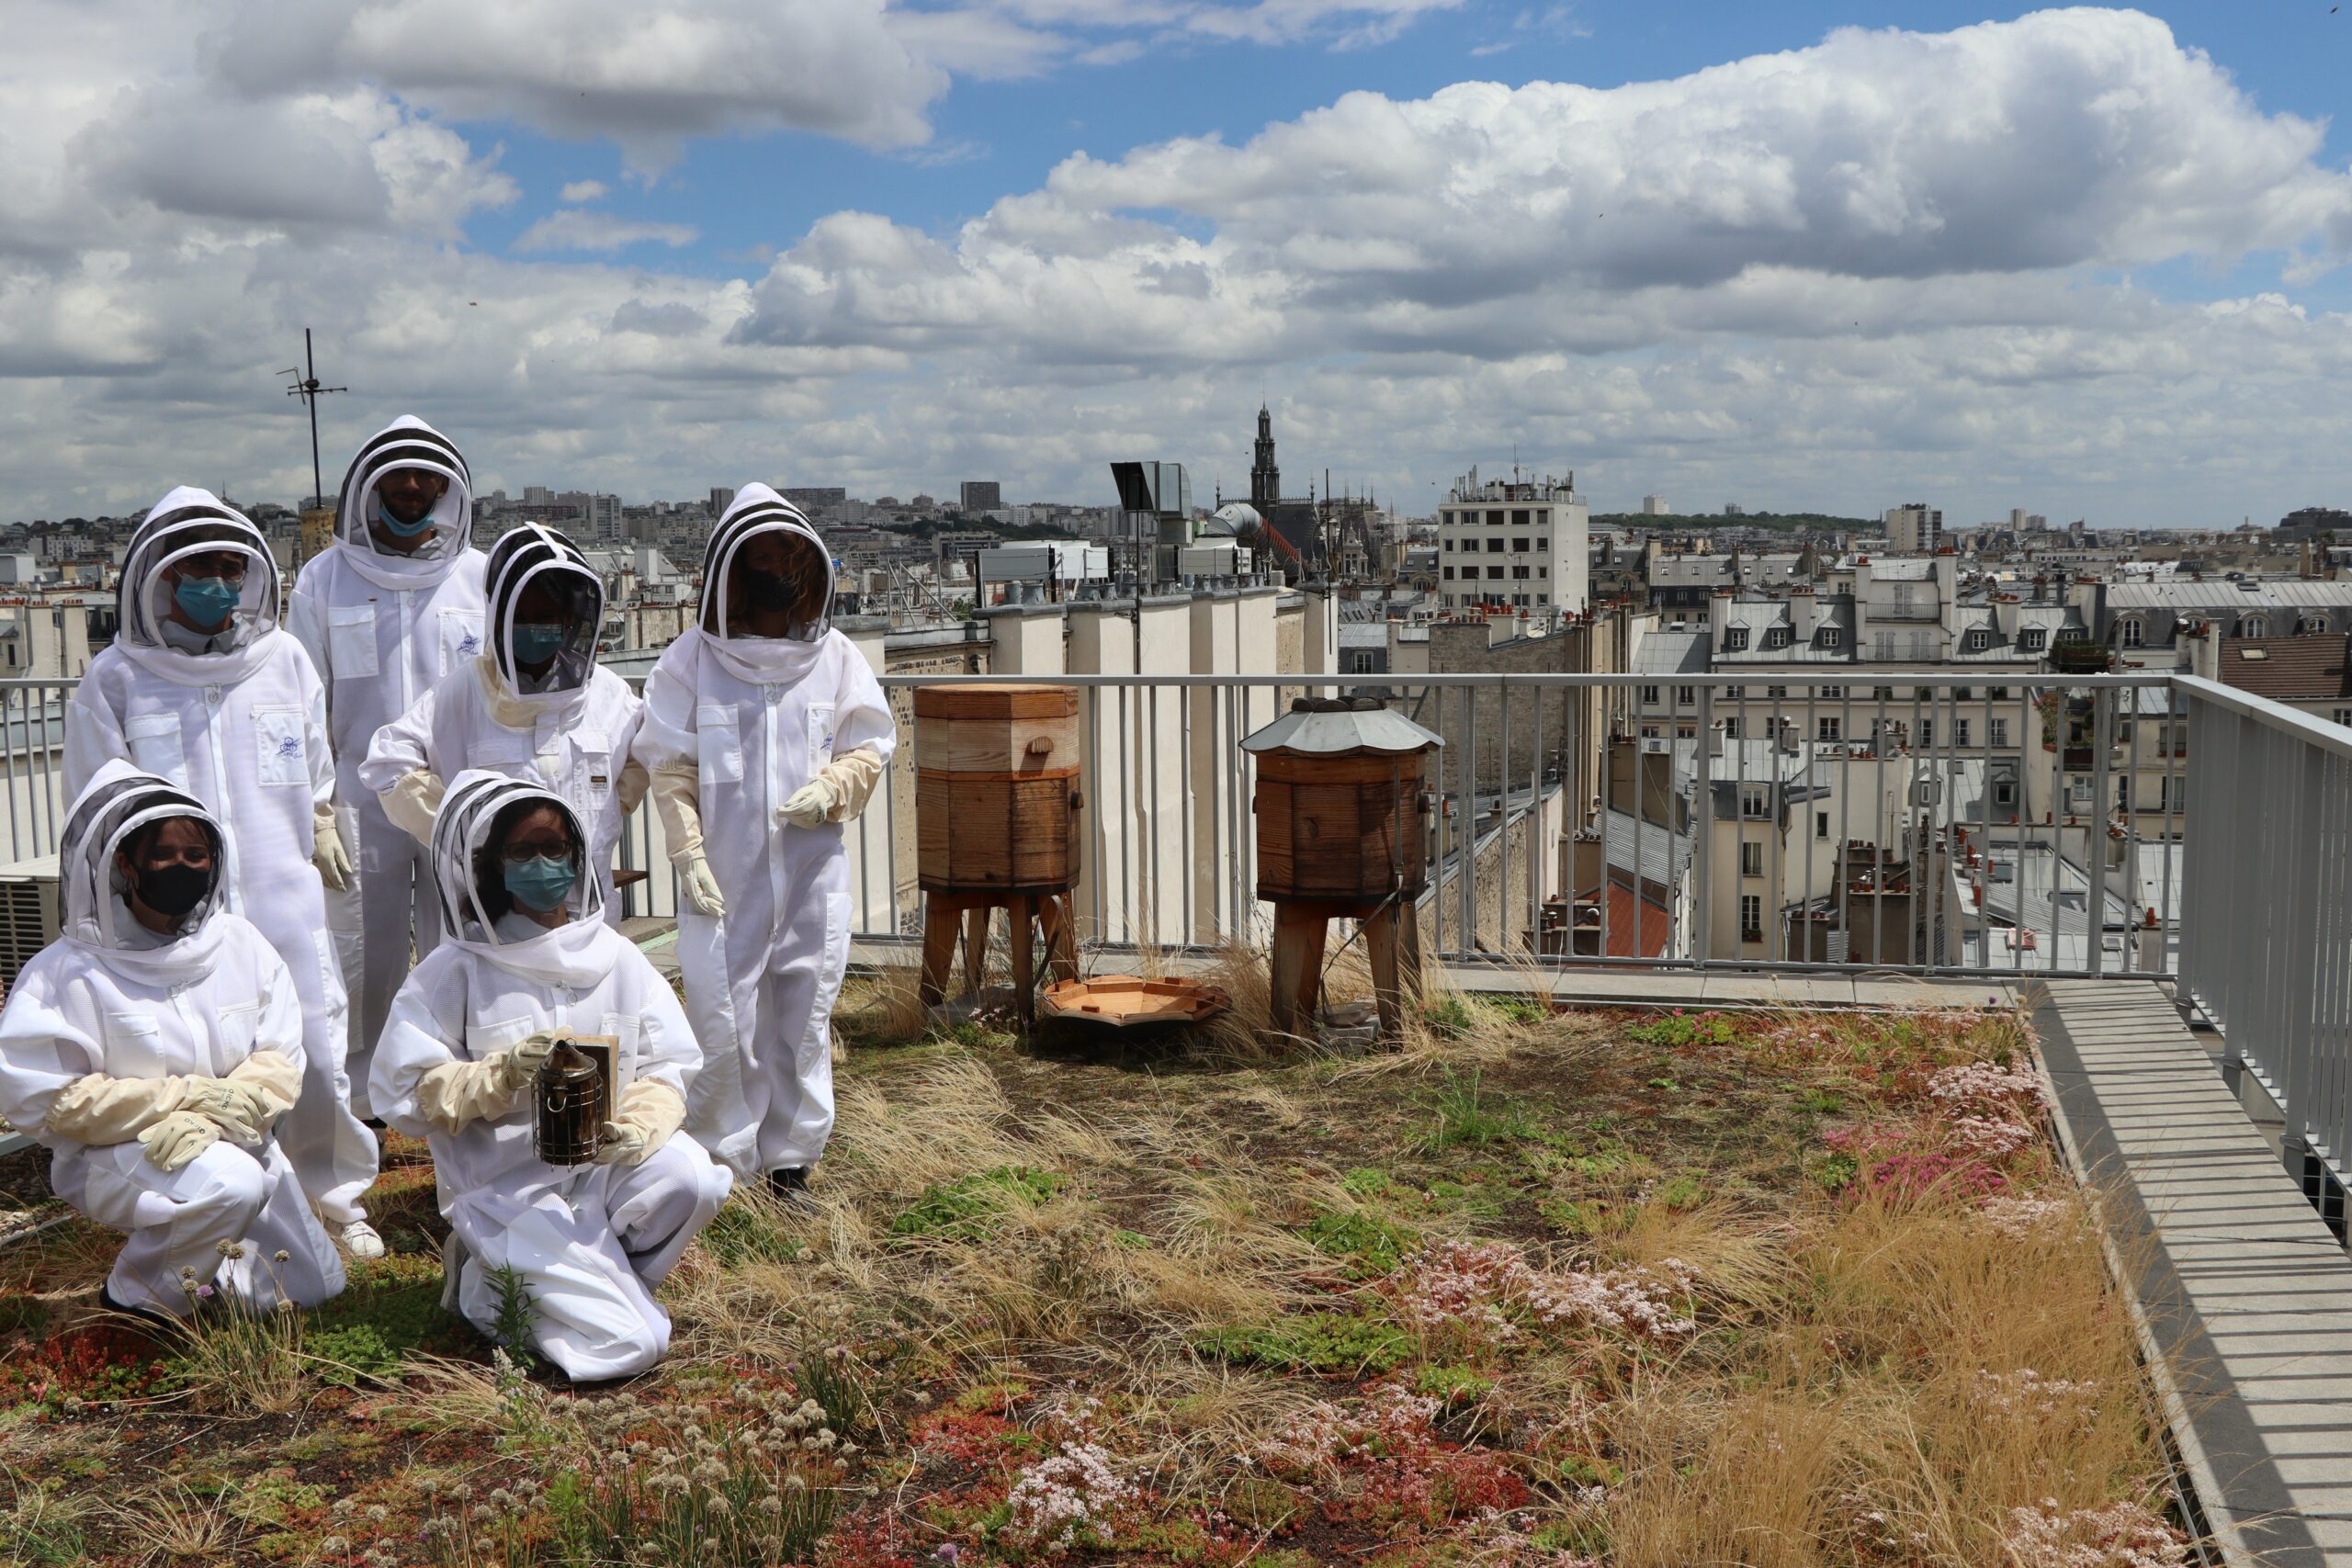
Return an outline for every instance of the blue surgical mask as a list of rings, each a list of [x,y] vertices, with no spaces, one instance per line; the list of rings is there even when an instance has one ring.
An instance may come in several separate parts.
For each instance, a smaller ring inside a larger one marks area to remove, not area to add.
[[[548,913],[562,905],[577,882],[577,873],[569,858],[537,856],[520,862],[507,861],[503,863],[503,878],[505,888],[519,904],[541,913]]]
[[[224,624],[242,601],[242,586],[223,577],[182,576],[174,586],[174,600],[193,626],[203,630],[210,631]]]
[[[392,513],[379,499],[374,504],[377,520],[389,531],[401,538],[413,538],[433,527],[435,509],[430,508],[414,523],[404,522]]]
[[[512,626],[512,641],[514,659],[520,663],[529,665],[540,664],[553,658],[561,650],[569,631],[568,625],[516,622]]]

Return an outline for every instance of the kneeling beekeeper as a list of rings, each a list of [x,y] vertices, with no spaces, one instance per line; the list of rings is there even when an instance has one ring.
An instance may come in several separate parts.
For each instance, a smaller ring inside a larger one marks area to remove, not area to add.
[[[444,1246],[445,1303],[487,1331],[499,1320],[501,1269],[527,1293],[533,1346],[575,1381],[619,1377],[650,1368],[667,1351],[671,1322],[652,1292],[727,1198],[731,1177],[690,1139],[676,1135],[701,1054],[673,990],[642,954],[603,920],[597,879],[588,873],[582,828],[570,806],[550,791],[480,770],[452,779],[434,824],[431,851],[446,939],[410,975],[394,999],[372,1068],[372,1102],[394,1129],[428,1139],[450,1235]],[[603,1105],[592,1159],[552,1164],[541,1135],[542,1070],[560,1051],[563,1061],[592,1060]]]
[[[344,1288],[345,1269],[277,1141],[275,1127],[302,1089],[304,1065],[304,1004],[283,959],[254,926],[225,907],[234,849],[211,812],[168,781],[119,760],[101,764],[72,807],[61,842],[62,936],[25,964],[0,1016],[0,1114],[52,1150],[51,1188],[91,1221],[129,1234],[102,1293],[114,1309],[186,1316],[219,1292],[255,1308],[320,1303]]]

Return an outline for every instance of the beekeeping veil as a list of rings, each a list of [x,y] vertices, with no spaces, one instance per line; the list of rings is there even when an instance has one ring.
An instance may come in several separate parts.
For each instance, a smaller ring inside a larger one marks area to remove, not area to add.
[[[337,501],[336,542],[361,575],[379,586],[397,590],[430,587],[442,581],[454,569],[470,542],[472,508],[469,469],[453,443],[421,419],[405,414],[369,438],[355,457],[344,479]],[[379,491],[384,477],[400,468],[421,468],[447,479],[448,486],[429,514],[429,536],[412,553],[381,548],[371,525],[382,513]]]
[[[616,962],[620,937],[602,919],[603,901],[594,869],[585,862],[587,837],[572,808],[558,795],[543,788],[481,770],[468,770],[452,781],[434,826],[432,854],[447,941],[518,976],[539,984],[583,987],[599,982]],[[553,807],[565,819],[580,858],[580,874],[566,901],[570,921],[522,942],[501,940],[481,888],[481,859],[506,808],[522,805]]]
[[[238,680],[268,656],[264,640],[277,626],[278,571],[265,538],[251,521],[205,490],[179,486],[156,503],[131,539],[118,586],[118,639],[129,657],[154,672],[187,684],[216,684]],[[217,633],[191,627],[175,613],[175,582],[197,558],[226,551],[241,552],[247,560],[238,601]]]
[[[61,840],[59,864],[62,938],[123,976],[142,984],[170,987],[192,983],[209,976],[220,942],[214,915],[226,905],[225,889],[234,886],[231,846],[218,820],[200,802],[167,781],[119,759],[103,764],[71,807]],[[129,886],[116,858],[150,825],[178,818],[195,818],[206,832],[214,854],[210,888],[181,923],[177,936],[159,943],[137,922],[128,904]]]

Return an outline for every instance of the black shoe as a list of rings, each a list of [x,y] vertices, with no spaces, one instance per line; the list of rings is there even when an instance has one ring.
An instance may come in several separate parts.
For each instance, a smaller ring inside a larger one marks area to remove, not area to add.
[[[770,1195],[787,1209],[802,1212],[814,1206],[808,1192],[808,1171],[806,1167],[778,1168],[766,1173],[765,1180]]]
[[[153,1307],[130,1306],[113,1297],[109,1289],[102,1282],[99,1292],[99,1299],[102,1308],[107,1312],[140,1320],[144,1323],[163,1327],[177,1326],[177,1320],[166,1313]]]

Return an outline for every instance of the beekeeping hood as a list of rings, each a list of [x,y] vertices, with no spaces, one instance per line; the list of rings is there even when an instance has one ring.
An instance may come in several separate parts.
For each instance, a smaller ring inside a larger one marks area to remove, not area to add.
[[[220,940],[215,916],[224,905],[223,888],[233,886],[232,848],[215,817],[196,797],[125,760],[104,763],[72,805],[62,837],[59,860],[62,939],[125,977],[147,985],[171,987],[200,981],[210,974]],[[206,895],[182,921],[175,937],[161,938],[138,923],[128,906],[129,885],[117,865],[117,856],[146,825],[173,818],[193,818],[202,825],[213,849],[213,877]]]
[[[616,963],[620,938],[602,919],[603,902],[594,867],[586,862],[586,835],[574,811],[561,797],[543,788],[482,770],[468,770],[452,780],[434,826],[431,852],[443,914],[444,940],[519,977],[542,985],[583,987],[598,983]],[[561,814],[580,852],[580,874],[567,900],[570,921],[521,942],[501,940],[482,902],[476,874],[477,857],[488,843],[499,817],[509,807],[524,802],[552,807]]]
[[[741,488],[710,536],[705,556],[699,626],[714,653],[741,678],[756,682],[797,679],[813,665],[817,647],[830,628],[834,589],[833,561],[824,541],[804,514],[767,485],[754,482]],[[764,534],[777,534],[805,545],[819,564],[807,581],[786,637],[773,639],[729,632],[729,623],[736,608],[729,604],[734,567],[745,547]]]
[[[344,479],[337,502],[336,544],[361,576],[381,587],[398,590],[429,588],[441,582],[455,568],[470,542],[472,508],[469,471],[461,454],[447,437],[415,416],[404,415],[369,438],[356,456]],[[397,468],[421,468],[444,476],[448,487],[432,510],[429,536],[412,554],[379,548],[370,524],[379,514],[379,486],[385,476]]]
[[[263,535],[249,520],[205,490],[181,486],[172,491],[151,510],[129,546],[118,587],[119,641],[127,656],[152,671],[186,684],[219,684],[241,679],[267,657],[266,637],[277,627],[278,570]],[[221,630],[208,639],[170,618],[175,607],[169,574],[193,557],[230,550],[242,552],[248,559],[240,599]],[[209,640],[209,651],[181,645]]]
[[[526,525],[498,537],[488,552],[485,589],[490,645],[501,682],[508,694],[529,705],[560,706],[582,692],[593,671],[605,601],[604,585],[576,544],[560,533],[535,525]],[[514,652],[514,607],[534,585],[548,590],[564,607],[567,628],[564,640],[545,675],[535,679],[520,668]]]

